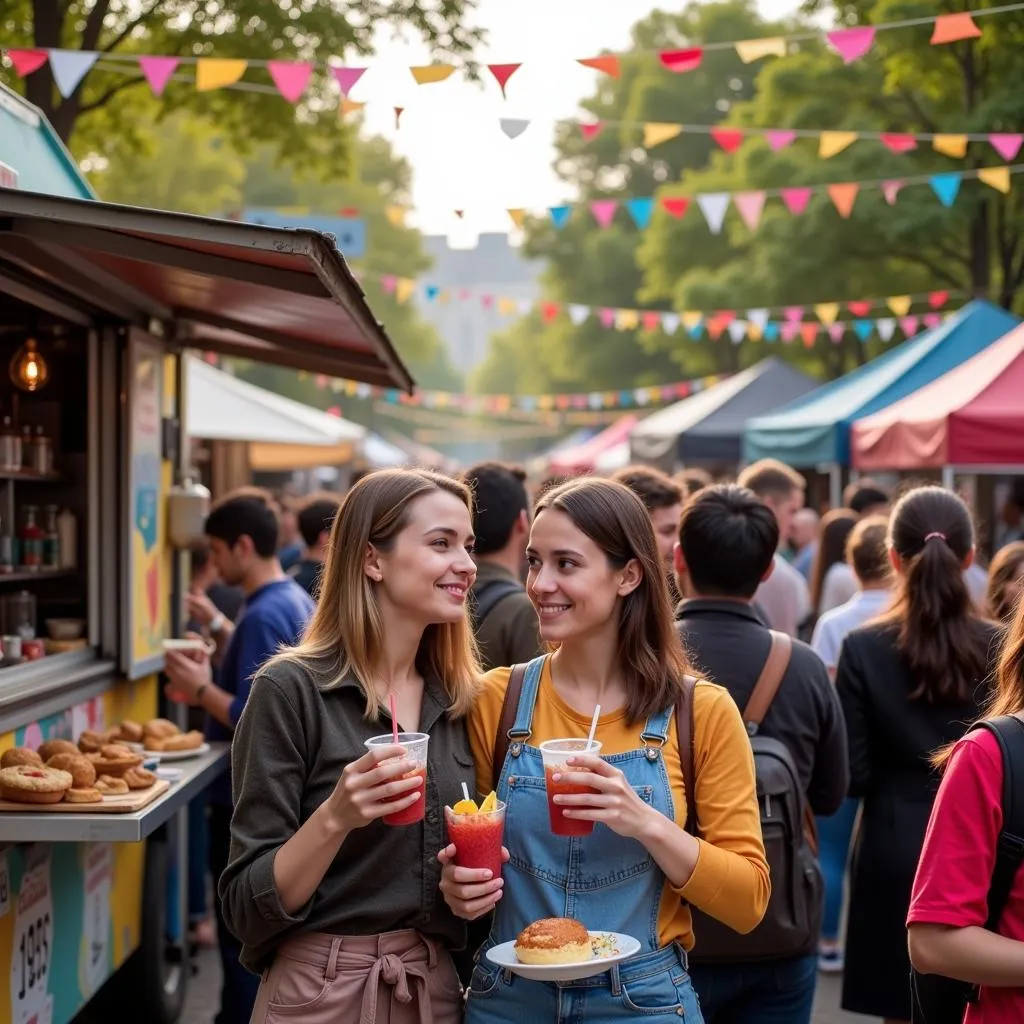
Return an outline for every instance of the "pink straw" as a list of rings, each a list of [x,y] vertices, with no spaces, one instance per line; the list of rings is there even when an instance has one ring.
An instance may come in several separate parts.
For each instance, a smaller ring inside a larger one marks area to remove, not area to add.
[[[389,696],[389,707],[392,721],[393,743],[398,746],[398,729],[397,714],[396,699],[393,692]]]

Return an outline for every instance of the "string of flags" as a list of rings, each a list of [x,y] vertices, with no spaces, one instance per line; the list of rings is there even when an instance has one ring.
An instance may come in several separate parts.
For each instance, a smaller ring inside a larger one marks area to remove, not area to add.
[[[144,77],[155,95],[160,96],[180,68],[194,65],[194,84],[198,91],[209,91],[236,86],[250,68],[264,68],[281,97],[294,104],[300,101],[312,83],[315,70],[331,76],[346,99],[369,67],[340,65],[330,60],[290,60],[129,54],[61,48],[6,48],[5,53],[16,74],[24,78],[49,63],[56,87],[64,98],[72,96],[94,65],[102,58],[106,70],[112,61],[129,64]],[[679,75],[700,69],[705,53],[732,49],[744,64],[772,56],[785,56],[793,45],[808,41],[823,41],[846,65],[862,58],[871,50],[879,33],[930,25],[930,45],[937,46],[982,37],[982,29],[975,20],[1024,9],[1024,3],[1013,3],[1000,6],[827,31],[807,31],[743,40],[710,42],[683,48],[652,51],[663,68]],[[458,69],[451,63],[408,66],[413,79],[421,87],[447,81]],[[617,79],[621,74],[621,57],[615,54],[576,58],[574,62]],[[485,64],[504,97],[509,80],[523,66],[523,62]]]

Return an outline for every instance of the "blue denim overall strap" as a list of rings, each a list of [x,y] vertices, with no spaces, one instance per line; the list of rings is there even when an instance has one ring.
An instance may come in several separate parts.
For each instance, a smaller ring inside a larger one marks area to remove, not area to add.
[[[540,1007],[556,1006],[555,1021],[584,1020],[596,1024],[628,1018],[638,1011],[649,1019],[686,1017],[692,1022],[701,1020],[686,970],[685,952],[675,944],[659,949],[658,918],[666,878],[640,841],[620,836],[599,822],[590,836],[564,837],[551,833],[542,758],[538,748],[529,744],[545,658],[541,657],[528,664],[506,757],[496,789],[506,804],[505,843],[511,855],[503,870],[504,894],[497,906],[487,948],[515,938],[527,924],[544,917],[573,916],[589,928],[633,935],[642,945],[637,956],[591,979],[555,984],[527,981],[495,968],[481,952],[470,993],[466,1020],[474,1024],[535,1019]],[[673,821],[673,798],[662,750],[668,738],[672,708],[648,718],[637,749],[603,757],[621,771],[639,797]],[[633,1005],[624,978],[630,978],[638,998],[655,1001]]]

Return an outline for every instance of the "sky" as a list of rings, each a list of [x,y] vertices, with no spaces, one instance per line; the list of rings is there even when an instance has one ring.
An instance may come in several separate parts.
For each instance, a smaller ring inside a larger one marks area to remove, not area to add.
[[[488,42],[475,53],[480,63],[523,63],[507,85],[505,101],[489,72],[484,68],[482,84],[471,83],[458,73],[442,83],[419,86],[414,81],[407,67],[430,62],[426,47],[417,41],[380,37],[376,56],[350,94],[352,100],[363,102],[367,131],[386,136],[412,166],[414,211],[408,221],[429,234],[447,234],[453,246],[471,246],[478,232],[511,230],[507,207],[538,211],[571,197],[552,169],[554,121],[579,115],[578,101],[593,92],[601,73],[578,65],[575,59],[628,48],[631,26],[658,6],[671,10],[678,4],[654,4],[647,0],[480,0],[475,22],[487,30]],[[758,7],[768,18],[796,11],[799,0],[760,0]],[[498,124],[501,117],[530,119],[528,130],[512,141],[506,137]],[[394,123],[394,106],[405,107],[397,132]],[[466,211],[461,221],[454,212],[457,208]]]

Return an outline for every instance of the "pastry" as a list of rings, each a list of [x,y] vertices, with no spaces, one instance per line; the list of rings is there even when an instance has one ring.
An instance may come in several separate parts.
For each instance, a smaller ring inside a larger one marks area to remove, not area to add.
[[[122,778],[115,777],[108,775],[102,775],[97,778],[95,788],[103,794],[112,796],[117,795],[123,795],[129,793],[129,784]]]
[[[195,730],[186,733],[165,737],[147,737],[144,749],[159,752],[178,752],[198,749],[204,743],[204,736],[202,732]]]
[[[92,761],[86,756],[79,753],[56,753],[47,762],[48,767],[68,772],[72,776],[73,786],[77,789],[86,789],[94,785],[97,774],[96,769]]]
[[[103,800],[103,793],[96,788],[90,787],[79,788],[73,787],[64,792],[63,796],[64,802],[79,804],[90,804],[101,803]]]
[[[91,730],[87,730],[82,732],[79,738],[78,745],[81,752],[86,753],[98,752],[106,741],[105,736]]]
[[[123,779],[131,790],[147,789],[157,782],[157,776],[152,772],[146,769],[139,767],[135,767],[128,770],[124,773]]]
[[[68,753],[77,755],[81,753],[80,748],[72,741],[65,739],[51,739],[41,744],[38,749],[38,753],[43,762],[48,762],[50,758],[59,753]]]
[[[7,768],[22,765],[32,765],[40,767],[45,763],[37,752],[25,747],[15,747],[6,750],[0,758],[0,768]]]
[[[109,743],[102,746],[99,751],[100,756],[105,759],[116,759],[128,756],[133,756],[135,752],[125,745],[118,743]]]
[[[60,802],[65,791],[72,787],[72,778],[69,773],[44,766],[21,765],[0,769],[0,799],[8,801],[23,803],[48,804]]]
[[[121,723],[118,732],[119,738],[125,741],[136,743],[142,742],[144,733],[142,725],[133,721],[126,720]]]
[[[520,962],[528,964],[549,965],[576,963],[592,959],[593,953],[589,932],[580,922],[570,918],[546,918],[532,923],[520,933],[515,943],[515,953]]]
[[[143,727],[143,732],[144,738],[152,737],[163,738],[180,734],[181,730],[176,724],[166,719],[159,718],[148,721]]]
[[[89,757],[98,775],[105,775],[122,776],[126,770],[142,765],[143,756],[123,746],[115,745],[106,745],[103,750]]]

